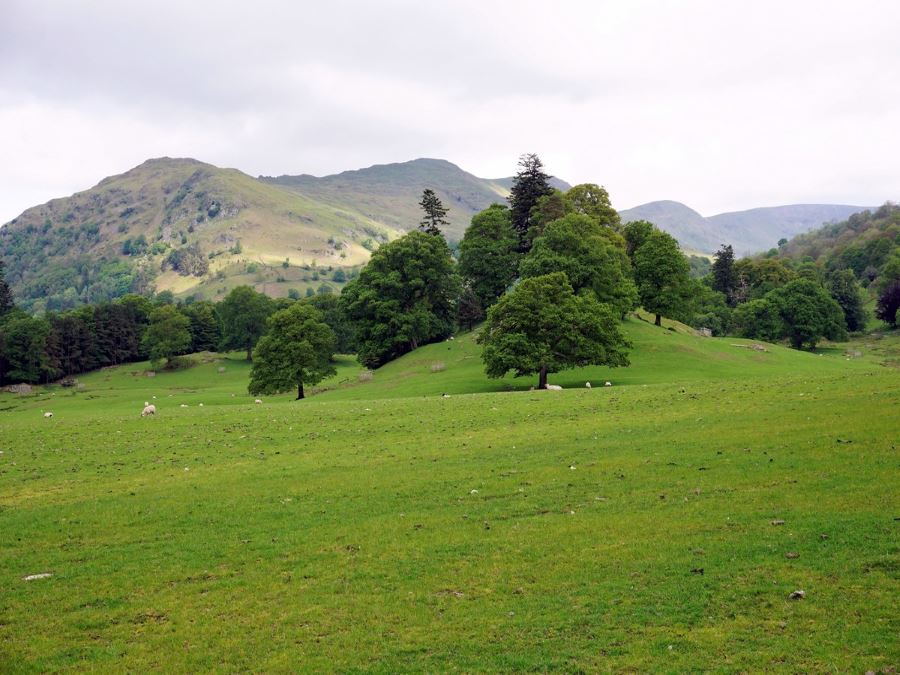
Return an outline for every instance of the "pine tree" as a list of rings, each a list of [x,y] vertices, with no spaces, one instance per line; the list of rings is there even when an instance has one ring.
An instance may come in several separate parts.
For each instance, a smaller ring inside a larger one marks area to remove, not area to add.
[[[713,289],[724,294],[729,305],[734,307],[735,301],[735,292],[738,286],[738,276],[735,269],[734,262],[734,254],[732,246],[723,244],[714,256],[714,261],[712,265]]]
[[[422,199],[419,204],[425,214],[423,219],[419,225],[419,229],[426,233],[434,235],[443,235],[439,226],[445,226],[450,224],[445,218],[448,212],[432,189],[425,189],[423,193]]]
[[[548,182],[551,177],[543,172],[543,164],[536,154],[525,154],[520,157],[519,164],[520,170],[515,176],[508,200],[510,204],[512,224],[519,238],[519,247],[521,252],[527,252],[530,248],[528,233],[531,222],[531,211],[541,197],[548,195],[553,191]]]
[[[0,259],[0,317],[15,307],[11,290],[5,279],[4,263]]]

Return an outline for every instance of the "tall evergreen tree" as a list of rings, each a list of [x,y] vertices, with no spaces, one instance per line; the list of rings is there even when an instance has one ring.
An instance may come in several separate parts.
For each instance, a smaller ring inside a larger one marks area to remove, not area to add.
[[[450,224],[446,219],[448,209],[444,207],[438,196],[430,189],[425,189],[423,193],[422,199],[419,204],[425,214],[419,225],[420,230],[429,234],[436,235],[443,235],[440,227]]]
[[[734,306],[734,302],[735,292],[738,286],[738,277],[735,267],[734,253],[731,245],[723,244],[714,256],[714,261],[712,265],[712,285],[713,289],[724,294],[729,305]]]
[[[531,213],[540,198],[553,192],[549,184],[550,176],[543,172],[543,165],[537,154],[523,154],[519,160],[519,170],[514,178],[509,199],[512,225],[518,235],[520,251],[527,252],[530,248],[528,233],[531,222]]]
[[[5,278],[5,267],[3,261],[0,259],[0,316],[4,315],[14,307],[14,304],[12,292]]]

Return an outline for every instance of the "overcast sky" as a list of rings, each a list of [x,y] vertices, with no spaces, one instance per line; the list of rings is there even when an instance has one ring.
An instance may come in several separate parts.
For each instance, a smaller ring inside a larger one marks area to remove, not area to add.
[[[512,175],[521,152],[538,152],[550,173],[570,181],[605,184],[619,209],[658,199],[679,199],[706,215],[757,206],[809,202],[873,205],[900,198],[900,1],[684,1],[550,2],[470,0],[326,1],[0,0],[0,223],[31,206],[87,188],[152,156],[187,156],[252,174],[327,173],[419,157],[443,157],[484,178]]]

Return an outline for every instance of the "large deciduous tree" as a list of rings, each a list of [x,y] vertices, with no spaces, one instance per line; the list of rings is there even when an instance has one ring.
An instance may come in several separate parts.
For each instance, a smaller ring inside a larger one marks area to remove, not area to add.
[[[847,330],[853,332],[863,330],[866,322],[866,314],[861,290],[854,273],[851,269],[844,269],[830,273],[827,282],[827,288],[833,298],[841,306]]]
[[[592,294],[576,295],[563,272],[525,279],[489,309],[487,319],[479,340],[483,347],[482,357],[487,375],[492,378],[499,378],[512,371],[518,376],[538,374],[538,386],[546,389],[548,373],[586,365],[628,366],[627,350],[630,345],[620,330],[619,319],[609,306],[598,302]]]
[[[363,365],[374,368],[420,346],[450,336],[456,316],[456,303],[460,289],[460,281],[445,240],[419,231],[414,231],[379,248],[357,278],[346,286],[340,298],[356,332],[358,343],[358,358]]]
[[[588,216],[603,226],[617,231],[621,230],[621,219],[618,213],[612,206],[608,192],[604,187],[593,184],[579,184],[569,189],[565,194],[565,198],[568,212]]]
[[[840,306],[819,283],[806,279],[797,279],[767,294],[766,299],[776,306],[784,326],[784,336],[788,338],[793,348],[800,349],[806,344],[812,349],[823,337],[834,340],[840,340],[846,337],[843,314]]]
[[[626,254],[633,260],[636,251],[646,240],[655,229],[654,225],[648,221],[639,220],[629,222],[624,225],[622,233],[626,243]]]
[[[637,305],[637,291],[631,276],[631,267],[625,252],[625,241],[610,229],[602,226],[592,217],[573,213],[546,225],[542,235],[535,240],[531,250],[520,262],[520,273],[523,278],[540,276],[554,272],[564,272],[576,293],[586,290],[593,292],[599,302],[609,304],[618,316],[623,316]]]
[[[440,228],[449,224],[446,218],[448,211],[437,196],[432,189],[424,189],[422,199],[419,204],[424,213],[423,218],[419,225],[420,230],[429,234],[436,235],[442,235],[442,231]]]
[[[144,349],[148,352],[152,363],[159,364],[165,359],[170,366],[174,356],[187,353],[191,345],[190,320],[173,305],[160,305],[150,315],[150,322],[144,335],[143,340]]]
[[[271,394],[297,389],[297,401],[305,397],[304,386],[316,384],[337,371],[331,363],[334,350],[335,338],[334,331],[325,323],[322,313],[307,302],[297,302],[288,308],[277,312],[270,316],[267,323],[268,331],[256,345],[248,390],[252,394]]]
[[[271,313],[272,307],[270,298],[245,285],[234,288],[219,305],[218,310],[222,322],[223,348],[246,350],[247,360],[251,362],[253,348],[266,329],[266,320]]]
[[[512,225],[518,236],[520,251],[527,252],[530,246],[528,231],[531,224],[532,210],[536,205],[541,197],[551,194],[553,190],[549,184],[550,176],[543,172],[543,164],[535,153],[522,155],[519,160],[519,170],[514,178],[509,199]]]
[[[684,318],[689,311],[691,290],[689,265],[676,240],[671,235],[655,229],[646,238],[633,255],[634,273],[641,303],[647,311],[655,314],[655,325],[661,325],[661,316],[665,315],[672,318]]]
[[[520,255],[518,251],[518,238],[511,224],[509,208],[499,204],[494,204],[474,216],[459,245],[459,272],[477,297],[482,307],[487,307],[494,303],[517,277]]]

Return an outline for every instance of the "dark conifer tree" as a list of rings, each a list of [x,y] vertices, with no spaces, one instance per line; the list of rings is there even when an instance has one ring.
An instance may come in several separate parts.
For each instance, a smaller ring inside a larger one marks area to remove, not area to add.
[[[540,198],[553,192],[549,184],[550,176],[543,172],[543,165],[536,153],[521,155],[519,162],[520,169],[514,178],[509,199],[512,225],[518,235],[520,251],[524,253],[530,249],[530,241],[528,235],[528,231],[531,224],[531,212]]]
[[[446,219],[448,209],[444,207],[441,201],[432,189],[425,189],[423,193],[422,199],[419,204],[425,214],[419,225],[420,230],[429,234],[438,235],[443,235],[440,227],[450,224]]]
[[[732,246],[723,244],[714,256],[714,261],[712,265],[713,289],[724,294],[729,305],[734,306],[735,292],[738,286],[738,276],[734,264],[734,254]]]
[[[2,316],[15,307],[11,290],[5,279],[4,263],[0,259],[0,316]]]

